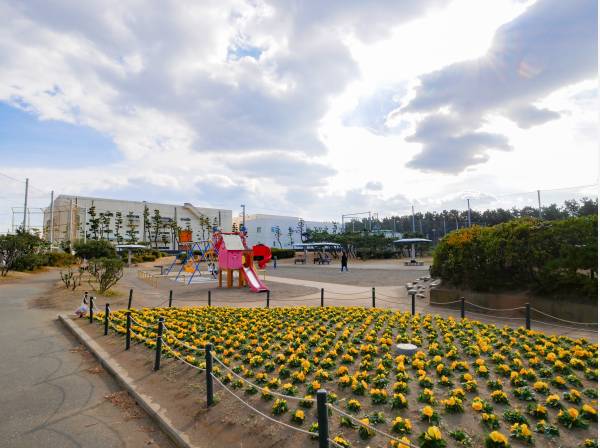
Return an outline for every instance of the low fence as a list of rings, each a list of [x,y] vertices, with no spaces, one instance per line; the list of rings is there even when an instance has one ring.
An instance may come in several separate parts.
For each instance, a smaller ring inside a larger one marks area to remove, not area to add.
[[[317,427],[306,430],[281,421],[266,414],[239,396],[220,379],[213,369],[214,363],[249,386],[260,390],[264,387],[254,383],[240,375],[227,365],[214,353],[212,344],[208,343],[203,348],[193,347],[176,338],[172,348],[165,340],[165,335],[176,336],[169,328],[163,316],[156,323],[156,327],[140,323],[132,317],[133,289],[130,289],[125,328],[125,350],[130,350],[132,336],[138,341],[155,346],[155,353],[153,369],[159,371],[164,351],[177,360],[194,369],[205,372],[206,386],[206,403],[208,408],[214,405],[214,382],[253,412],[275,423],[292,430],[318,439],[319,448],[344,447],[329,436],[329,416],[334,413],[351,420],[358,425],[366,428],[391,441],[395,441],[399,447],[418,448],[414,445],[406,442],[341,410],[328,400],[328,392],[323,389],[316,390],[316,398],[298,397],[269,390],[269,394],[286,400],[310,402],[317,404]],[[531,329],[531,322],[564,327],[562,324],[555,324],[532,319],[532,313],[537,313],[564,323],[591,326],[595,326],[596,330],[587,330],[597,333],[597,323],[583,323],[568,321],[542,312],[528,305],[519,307],[500,309],[483,307],[461,298],[451,302],[429,303],[433,305],[456,305],[462,319],[467,317],[467,305],[488,312],[512,312],[524,310],[524,317],[504,317],[504,319],[523,320],[525,328]],[[205,369],[189,362],[176,350],[175,345],[180,346],[193,353],[204,353]],[[108,335],[111,324],[111,306],[106,302],[102,318],[104,326],[104,335]],[[154,340],[133,332],[132,325],[157,333]],[[370,304],[375,309],[378,300],[386,303],[386,299],[377,298],[376,289],[371,287]],[[412,315],[416,315],[416,291],[411,292],[410,311]],[[93,323],[95,309],[94,298],[90,297],[89,323]],[[156,307],[166,304],[171,308],[175,299],[171,290],[168,297]],[[320,306],[325,306],[325,289],[320,290]],[[206,306],[212,306],[211,290],[207,292]],[[270,306],[270,292],[267,292],[264,302],[266,307]],[[496,317],[476,312],[469,311],[469,315]],[[327,291],[331,294],[353,295],[343,292]],[[568,326],[572,329],[582,330],[582,328]],[[352,294],[365,294],[361,291]]]

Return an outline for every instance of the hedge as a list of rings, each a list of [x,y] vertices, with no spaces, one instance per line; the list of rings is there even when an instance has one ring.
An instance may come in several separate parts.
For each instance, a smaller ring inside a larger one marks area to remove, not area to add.
[[[296,257],[295,256],[295,250],[291,249],[271,248],[272,257],[276,256],[278,260],[292,258]]]
[[[558,221],[541,221],[529,218],[516,220],[490,227],[473,227],[452,232],[442,239],[435,249],[431,274],[441,278],[456,286],[469,288],[480,291],[519,290],[528,290],[547,295],[581,296],[587,298],[597,298],[597,243],[598,221],[597,214]]]

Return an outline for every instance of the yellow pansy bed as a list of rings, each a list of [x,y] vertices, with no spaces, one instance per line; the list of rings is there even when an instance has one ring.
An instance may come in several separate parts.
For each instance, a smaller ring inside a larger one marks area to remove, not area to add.
[[[505,447],[510,446],[597,446],[597,344],[523,329],[502,328],[474,321],[356,307],[301,307],[262,309],[254,308],[188,307],[132,310],[132,341],[154,348],[158,317],[165,318],[164,342],[175,350],[175,355],[196,366],[204,368],[204,353],[196,350],[211,342],[216,359],[214,373],[221,381],[246,401],[286,423],[310,431],[316,431],[316,407],[313,401],[316,390],[323,388],[329,392],[329,401],[334,406],[330,420],[330,435],[341,446],[402,446],[401,441],[424,447],[463,446]],[[112,312],[110,326],[118,334],[125,335],[125,311]],[[414,343],[419,349],[412,359],[396,354],[394,348],[396,343]],[[372,428],[393,436],[396,440],[390,440]],[[101,323],[103,316],[100,312],[95,318]],[[297,397],[302,400],[282,397],[278,394]],[[336,408],[354,417],[350,418],[338,412]],[[163,354],[168,357],[174,354],[166,349]],[[229,372],[221,363],[234,371]]]

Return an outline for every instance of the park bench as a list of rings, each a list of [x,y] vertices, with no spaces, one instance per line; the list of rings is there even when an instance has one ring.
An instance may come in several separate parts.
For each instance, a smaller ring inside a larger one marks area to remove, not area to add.
[[[298,255],[300,256],[296,256],[294,260],[294,264],[300,263],[302,264],[306,264],[306,257],[303,255]]]

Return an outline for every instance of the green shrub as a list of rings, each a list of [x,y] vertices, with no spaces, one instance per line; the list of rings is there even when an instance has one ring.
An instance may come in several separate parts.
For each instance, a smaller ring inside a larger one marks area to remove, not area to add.
[[[23,255],[17,258],[12,265],[12,269],[16,271],[33,271],[47,264],[48,258],[45,254],[29,254]]]
[[[542,294],[561,294],[594,298],[597,294],[597,215],[544,222],[529,218],[516,220],[490,227],[473,227],[452,232],[442,239],[435,249],[431,273],[457,286],[483,291],[529,289]]]
[[[95,281],[95,284],[90,281],[90,285],[95,289],[97,288],[99,293],[104,293],[118,282],[122,278],[124,265],[123,261],[117,258],[101,258],[89,260],[89,273]]]
[[[72,265],[76,263],[77,259],[72,255],[67,253],[61,252],[52,252],[47,254],[46,253],[47,259],[46,265],[56,267],[63,267]]]
[[[277,257],[278,260],[285,259],[294,258],[295,256],[295,250],[291,249],[271,248],[272,257],[278,256]]]
[[[116,258],[116,252],[114,246],[109,241],[103,240],[89,240],[86,242],[79,242],[74,245],[74,251],[78,257],[89,259],[98,258]]]

